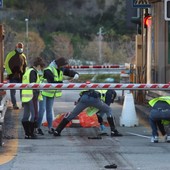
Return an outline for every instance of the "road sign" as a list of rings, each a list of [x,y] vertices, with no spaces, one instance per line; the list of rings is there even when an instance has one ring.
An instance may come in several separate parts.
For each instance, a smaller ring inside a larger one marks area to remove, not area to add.
[[[148,0],[133,0],[133,7],[136,8],[150,8],[151,6],[151,5]]]
[[[164,16],[166,21],[170,21],[170,0],[165,0],[164,3]]]
[[[4,7],[3,6],[3,0],[0,0],[0,8]]]

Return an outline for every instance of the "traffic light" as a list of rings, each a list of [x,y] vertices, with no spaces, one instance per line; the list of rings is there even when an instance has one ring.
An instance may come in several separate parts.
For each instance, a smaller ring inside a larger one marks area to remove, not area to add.
[[[170,21],[170,0],[165,0],[164,3],[164,16],[166,21]]]
[[[144,28],[146,28],[150,27],[152,23],[152,19],[151,15],[147,14],[149,15],[145,16],[143,21],[144,23]]]
[[[138,34],[142,34],[142,30],[141,17],[132,17],[131,20],[132,23],[137,24],[137,32]]]

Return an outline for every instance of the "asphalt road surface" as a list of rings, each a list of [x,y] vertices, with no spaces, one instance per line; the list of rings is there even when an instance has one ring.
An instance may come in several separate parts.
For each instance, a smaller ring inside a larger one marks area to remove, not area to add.
[[[74,170],[106,170],[105,166],[108,165],[116,164],[118,170],[166,170],[170,169],[169,158],[170,148],[170,144],[163,141],[163,137],[158,144],[150,143],[151,130],[148,125],[147,116],[138,112],[136,114],[139,120],[138,126],[134,127],[119,126],[119,119],[123,109],[129,109],[127,108],[123,108],[121,104],[115,103],[110,106],[113,108],[113,112],[116,118],[118,129],[124,136],[122,137],[116,137],[104,136],[100,139],[90,139],[87,137],[95,137],[98,132],[98,128],[85,128],[79,127],[65,128],[62,133],[62,136],[58,137],[53,137],[52,135],[48,134],[47,127],[43,127],[45,134],[44,136],[38,136],[38,139],[32,140],[28,140],[24,139],[24,134],[23,129],[21,126],[21,120],[23,113],[23,109],[16,111],[9,108],[6,114],[4,132],[4,144],[0,149],[0,170]],[[63,97],[55,101],[54,110],[54,114],[64,113],[72,110],[74,106],[74,101],[77,101],[79,91],[68,90],[63,92]],[[108,134],[110,134],[109,128],[107,128]],[[129,120],[131,117],[131,113],[129,113]],[[17,104],[20,104],[19,99]]]

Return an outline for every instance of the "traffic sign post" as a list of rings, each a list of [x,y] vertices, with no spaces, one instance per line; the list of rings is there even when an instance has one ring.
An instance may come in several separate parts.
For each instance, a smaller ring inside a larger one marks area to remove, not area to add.
[[[133,0],[133,2],[132,6],[135,8],[151,8],[151,5],[148,0]]]
[[[3,8],[3,0],[0,0],[0,8]]]

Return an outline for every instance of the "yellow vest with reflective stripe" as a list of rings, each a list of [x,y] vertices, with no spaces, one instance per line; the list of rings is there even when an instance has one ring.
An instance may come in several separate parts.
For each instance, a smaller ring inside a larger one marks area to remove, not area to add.
[[[106,98],[106,94],[107,90],[94,90],[97,91],[101,94],[101,97],[100,97],[103,102],[105,102]]]
[[[101,95],[100,99],[105,102],[106,96],[106,94],[107,90],[94,90],[100,93]],[[80,93],[80,97],[84,91],[89,91],[87,90],[82,90]]]
[[[50,97],[55,97],[53,96],[57,97],[61,97],[62,95],[62,91],[60,90],[43,90],[42,93],[43,96]],[[63,73],[61,70],[59,76],[58,73],[56,69],[54,67],[50,66],[45,69],[48,69],[53,73],[54,77],[54,81],[62,81],[63,79]],[[45,80],[46,82],[48,81],[46,80]]]
[[[155,98],[149,101],[149,105],[153,107],[154,106],[156,102],[160,101],[164,101],[168,103],[169,105],[170,103],[170,96],[163,96],[161,97]],[[164,125],[169,125],[170,123],[170,121],[168,120],[163,120],[160,122]]]
[[[170,103],[170,96],[163,96],[161,97],[155,98],[149,101],[149,104],[152,108],[154,106],[156,102],[160,101],[164,101],[168,103],[169,105]]]
[[[9,66],[9,62],[12,57],[16,54],[16,51],[14,50],[10,52],[7,56],[4,63],[5,68],[8,75],[12,74],[12,71],[10,67]],[[22,53],[22,55],[25,59],[26,64],[27,62],[26,61],[26,57],[24,53]]]
[[[22,102],[29,102],[33,97],[33,90],[22,90]],[[27,70],[23,76],[22,81],[22,83],[26,83],[26,84],[30,83],[30,72],[35,69],[31,68]],[[35,83],[39,83],[40,81],[38,76],[37,75],[37,79]]]

